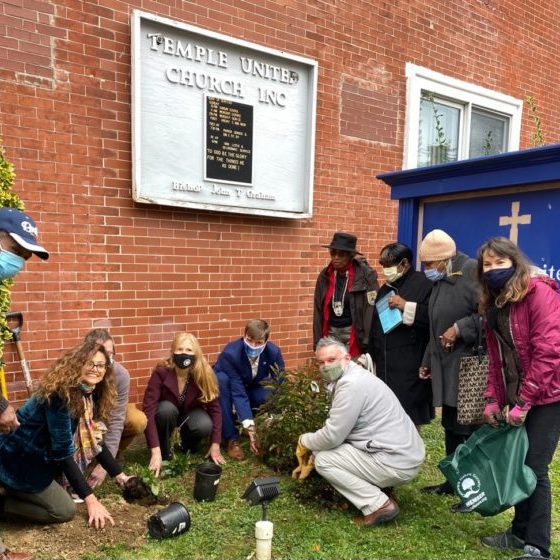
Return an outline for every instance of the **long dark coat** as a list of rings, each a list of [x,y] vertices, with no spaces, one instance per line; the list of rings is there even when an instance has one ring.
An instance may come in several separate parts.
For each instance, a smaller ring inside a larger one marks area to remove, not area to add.
[[[479,289],[476,277],[477,261],[462,253],[458,253],[451,260],[453,273],[434,283],[429,303],[430,339],[422,364],[430,369],[432,377],[432,386],[435,407],[443,405],[457,407],[458,375],[461,356],[472,354],[472,348],[478,337],[478,313]],[[460,333],[452,352],[445,352],[441,345],[439,337],[456,322]]]
[[[433,283],[422,273],[409,268],[405,275],[390,285],[386,283],[380,288],[376,301],[380,299],[393,290],[405,300],[417,303],[414,320],[411,325],[402,324],[387,334],[384,333],[375,307],[369,344],[369,352],[375,362],[377,376],[385,382],[394,392],[405,410],[416,425],[427,423],[433,418],[432,396],[430,380],[420,380],[418,372],[429,338],[428,313],[428,303]]]

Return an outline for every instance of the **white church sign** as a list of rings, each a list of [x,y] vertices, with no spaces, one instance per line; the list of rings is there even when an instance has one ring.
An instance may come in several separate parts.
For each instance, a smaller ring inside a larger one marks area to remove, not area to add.
[[[313,171],[317,78],[318,65],[315,61],[281,52],[139,11],[134,11],[132,31],[133,197],[137,202],[210,210],[303,219],[312,215]]]

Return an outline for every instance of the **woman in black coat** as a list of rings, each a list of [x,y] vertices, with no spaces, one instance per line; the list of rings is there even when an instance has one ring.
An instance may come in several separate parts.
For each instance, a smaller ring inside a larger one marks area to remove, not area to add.
[[[423,273],[415,271],[412,265],[412,250],[407,246],[398,242],[387,245],[381,250],[379,262],[382,267],[386,282],[379,290],[376,300],[376,304],[389,295],[388,301],[389,307],[399,309],[402,315],[402,323],[386,333],[379,318],[378,305],[375,308],[369,344],[369,352],[375,362],[377,376],[385,382],[395,393],[401,404],[416,426],[428,423],[434,416],[430,381],[419,379],[418,372],[429,337],[428,312],[428,304],[433,284],[426,277]]]

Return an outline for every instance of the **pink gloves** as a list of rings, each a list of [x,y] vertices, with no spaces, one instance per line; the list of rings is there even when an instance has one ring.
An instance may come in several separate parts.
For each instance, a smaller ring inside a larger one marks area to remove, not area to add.
[[[484,418],[487,423],[495,427],[497,426],[499,422],[503,420],[502,412],[500,407],[497,402],[490,402],[486,404],[484,411]]]
[[[531,406],[527,404],[522,405],[516,405],[512,408],[510,410],[507,417],[507,422],[511,425],[515,426],[519,426],[523,424],[527,415],[528,411],[530,410]]]
[[[524,422],[531,405],[527,404],[517,404],[510,409],[505,419],[511,426],[521,426]],[[499,406],[497,402],[490,402],[485,406],[484,413],[485,422],[493,426],[497,426],[499,422],[504,420],[501,407]]]

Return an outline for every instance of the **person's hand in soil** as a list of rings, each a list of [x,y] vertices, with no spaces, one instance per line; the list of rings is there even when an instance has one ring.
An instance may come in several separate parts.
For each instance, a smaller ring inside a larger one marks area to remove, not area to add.
[[[155,448],[151,449],[151,456],[150,461],[148,466],[149,470],[154,472],[155,477],[159,477],[162,465],[162,457],[160,447]]]
[[[94,494],[90,494],[85,499],[88,515],[88,525],[97,529],[103,529],[108,521],[109,521],[113,527],[115,524],[113,518],[105,507],[97,499]]]
[[[116,476],[115,477],[115,481],[119,486],[119,487],[123,488],[126,484],[132,477],[121,472],[121,473]]]
[[[247,432],[249,439],[250,446],[250,450],[253,454],[258,455],[259,453],[257,434],[256,427],[254,425],[247,427]]]
[[[88,485],[93,489],[100,485],[104,482],[107,472],[99,463],[93,470],[89,476],[87,480]]]
[[[209,449],[207,456],[216,464],[220,465],[226,463],[226,461],[222,455],[221,452],[219,443],[212,443]]]

